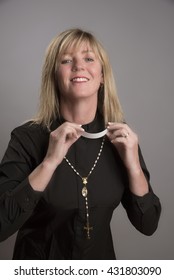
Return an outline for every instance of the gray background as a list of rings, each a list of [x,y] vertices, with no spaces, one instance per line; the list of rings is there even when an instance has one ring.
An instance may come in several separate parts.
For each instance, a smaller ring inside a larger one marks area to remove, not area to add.
[[[46,47],[52,38],[58,33],[70,27],[81,27],[93,32],[103,43],[109,54],[117,82],[118,92],[125,114],[127,122],[138,134],[141,147],[148,167],[151,173],[151,180],[154,190],[161,199],[163,210],[158,230],[152,237],[147,237],[136,231],[127,219],[124,209],[120,206],[115,212],[112,224],[114,243],[118,259],[174,259],[174,221],[173,217],[174,207],[173,200],[174,196],[173,175],[174,156],[173,145],[174,141],[173,114],[174,97],[173,93],[174,85],[174,1],[170,0],[65,0],[0,0],[0,133],[0,158],[2,158],[8,143],[11,130],[30,117],[36,112],[37,107],[41,68]],[[15,235],[0,244],[0,259],[11,259]]]

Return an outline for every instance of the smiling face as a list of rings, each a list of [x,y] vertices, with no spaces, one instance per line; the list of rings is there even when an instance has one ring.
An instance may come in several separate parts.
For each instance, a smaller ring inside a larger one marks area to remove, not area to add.
[[[66,51],[61,57],[58,65],[58,69],[57,73],[58,77],[58,84],[60,95],[60,99],[76,100],[80,98],[93,98],[96,100],[98,94],[98,90],[101,83],[103,83],[102,67],[100,61],[96,55],[87,43],[83,43],[77,48],[71,48]]]

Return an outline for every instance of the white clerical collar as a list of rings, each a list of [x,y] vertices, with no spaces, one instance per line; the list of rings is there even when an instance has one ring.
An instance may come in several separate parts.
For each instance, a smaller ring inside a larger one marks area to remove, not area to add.
[[[91,133],[85,132],[87,131],[82,132],[82,136],[86,138],[93,139],[95,139],[103,137],[105,134],[106,136],[107,130],[107,129],[104,130],[98,133]]]

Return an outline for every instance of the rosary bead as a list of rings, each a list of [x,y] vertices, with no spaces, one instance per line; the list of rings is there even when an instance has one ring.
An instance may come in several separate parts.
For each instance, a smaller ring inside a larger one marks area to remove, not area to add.
[[[88,201],[88,191],[87,187],[88,179],[91,174],[95,168],[100,157],[103,149],[105,139],[104,137],[99,151],[99,152],[95,161],[91,169],[86,177],[82,177],[80,174],[70,162],[67,158],[66,155],[64,158],[67,163],[72,169],[76,174],[77,175],[81,178],[83,186],[82,191],[81,190],[82,195],[85,199],[86,217],[86,226],[84,226],[85,231],[86,229],[87,239],[90,239],[90,230],[94,229],[92,228],[94,227],[90,227],[89,222],[89,215],[88,208],[89,210]]]

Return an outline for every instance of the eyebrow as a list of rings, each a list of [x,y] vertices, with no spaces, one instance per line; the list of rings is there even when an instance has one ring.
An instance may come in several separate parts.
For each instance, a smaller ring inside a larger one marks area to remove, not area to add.
[[[82,54],[89,53],[94,53],[94,51],[92,50],[84,50],[83,49]],[[65,52],[67,53],[63,53],[63,55],[72,55],[74,53],[72,52]]]
[[[93,52],[94,54],[93,50],[85,50],[81,52],[84,53]]]

